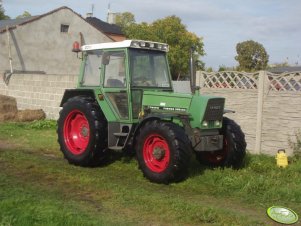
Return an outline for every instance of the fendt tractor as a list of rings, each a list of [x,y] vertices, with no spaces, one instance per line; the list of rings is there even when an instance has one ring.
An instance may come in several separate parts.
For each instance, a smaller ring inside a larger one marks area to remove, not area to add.
[[[101,164],[110,151],[125,151],[132,150],[136,155],[139,167],[146,178],[153,182],[162,183],[169,183],[183,180],[187,176],[191,157],[194,152],[198,161],[211,167],[238,167],[242,164],[246,151],[246,144],[244,134],[239,126],[232,120],[223,116],[225,112],[225,98],[201,95],[198,88],[192,81],[192,94],[175,93],[173,89],[170,71],[167,59],[168,45],[163,43],[137,40],[126,40],[120,42],[104,43],[79,46],[75,43],[75,52],[80,52],[82,61],[77,88],[66,90],[61,102],[62,109],[58,120],[58,140],[62,152],[69,163],[82,166],[93,166]],[[190,66],[193,82],[195,79],[192,60]]]

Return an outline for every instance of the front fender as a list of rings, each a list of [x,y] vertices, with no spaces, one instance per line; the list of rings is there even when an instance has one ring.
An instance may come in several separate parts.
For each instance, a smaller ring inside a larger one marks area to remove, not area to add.
[[[140,128],[142,128],[146,123],[150,121],[157,120],[165,121],[177,124],[182,127],[185,127],[185,128],[184,128],[187,133],[186,127],[184,121],[188,121],[189,117],[190,117],[189,114],[185,114],[181,113],[182,114],[173,113],[165,112],[167,113],[161,112],[153,112],[151,113],[150,113],[139,121],[139,122],[135,128],[135,129],[133,133],[133,137],[136,137],[139,132]],[[134,144],[135,146],[135,142],[134,140]]]

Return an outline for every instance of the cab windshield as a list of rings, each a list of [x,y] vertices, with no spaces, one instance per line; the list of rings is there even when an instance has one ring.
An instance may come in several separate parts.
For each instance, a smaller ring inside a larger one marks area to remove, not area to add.
[[[169,71],[167,63],[166,56],[165,52],[158,51],[154,51],[139,49],[130,49],[130,65],[131,81],[132,87],[152,87],[167,88],[171,88],[171,83],[169,75]]]

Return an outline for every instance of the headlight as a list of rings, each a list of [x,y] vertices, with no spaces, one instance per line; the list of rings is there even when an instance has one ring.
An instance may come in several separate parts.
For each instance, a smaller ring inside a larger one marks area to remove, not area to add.
[[[139,47],[139,42],[137,41],[132,41],[131,44],[131,46],[136,48]]]
[[[203,127],[208,127],[208,122],[207,121],[203,121],[202,124]]]
[[[214,125],[217,127],[221,125],[221,122],[219,121],[215,121]]]
[[[168,44],[163,43],[153,42],[138,40],[132,40],[130,46],[134,48],[138,48],[151,49],[163,51],[168,52],[169,48]]]

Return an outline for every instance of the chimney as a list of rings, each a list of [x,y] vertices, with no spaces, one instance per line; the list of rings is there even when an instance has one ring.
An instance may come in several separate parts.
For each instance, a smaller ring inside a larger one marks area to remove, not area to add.
[[[91,17],[93,17],[93,13],[86,13],[86,18]]]
[[[108,11],[107,19],[107,23],[111,24],[115,24],[116,22],[116,13],[115,13]]]

